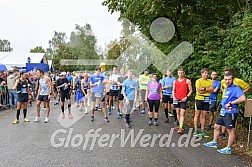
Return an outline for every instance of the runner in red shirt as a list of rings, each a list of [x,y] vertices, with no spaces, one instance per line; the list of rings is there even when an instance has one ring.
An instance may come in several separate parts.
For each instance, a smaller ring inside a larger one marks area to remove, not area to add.
[[[178,73],[179,78],[174,81],[173,86],[173,100],[174,108],[176,109],[177,117],[177,118],[179,122],[179,126],[175,128],[177,129],[179,134],[182,134],[184,118],[185,118],[186,104],[186,102],[189,97],[192,93],[192,88],[191,81],[188,79],[184,77],[185,73],[183,70],[184,69],[180,69],[179,68]]]

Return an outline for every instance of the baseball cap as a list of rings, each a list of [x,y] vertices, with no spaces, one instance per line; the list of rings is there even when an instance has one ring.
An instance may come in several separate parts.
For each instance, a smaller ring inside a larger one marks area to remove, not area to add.
[[[62,72],[61,71],[60,76],[62,76],[66,75],[66,72]]]

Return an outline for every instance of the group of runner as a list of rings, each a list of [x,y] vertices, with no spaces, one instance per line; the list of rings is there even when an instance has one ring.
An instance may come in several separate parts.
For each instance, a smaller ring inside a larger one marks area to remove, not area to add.
[[[193,92],[191,80],[185,77],[185,73],[183,69],[178,69],[178,76],[177,80],[172,74],[172,70],[168,70],[166,76],[159,81],[156,73],[150,75],[148,70],[144,70],[144,74],[140,75],[137,80],[130,69],[126,72],[121,68],[119,75],[117,67],[114,67],[111,75],[107,76],[103,74],[101,67],[95,67],[95,73],[90,75],[82,73],[74,77],[65,72],[61,72],[59,76],[50,77],[45,75],[41,69],[38,69],[36,74],[38,78],[37,87],[38,92],[36,97],[37,103],[37,115],[34,122],[40,121],[40,106],[42,102],[47,111],[44,123],[49,122],[50,104],[51,96],[54,95],[57,99],[56,106],[61,100],[61,118],[65,119],[65,111],[64,107],[65,100],[67,100],[68,118],[72,120],[71,107],[71,91],[76,97],[77,106],[82,112],[84,108],[87,115],[89,109],[89,104],[91,100],[91,121],[95,121],[95,110],[98,104],[103,112],[105,122],[109,122],[108,115],[111,115],[113,102],[115,101],[117,105],[117,118],[120,119],[124,117],[122,111],[125,111],[125,121],[126,127],[131,128],[130,114],[138,107],[141,107],[141,114],[148,113],[149,120],[148,124],[158,126],[158,122],[160,106],[164,105],[165,123],[170,123],[169,117],[174,117],[175,128],[179,134],[183,134],[183,128],[187,106],[187,101]],[[209,111],[210,119],[206,130],[211,130],[214,120],[214,113],[217,109],[218,94],[222,89],[221,114],[215,122],[214,129],[214,141],[203,144],[208,147],[217,147],[217,139],[225,138],[225,128],[229,135],[227,147],[217,151],[221,153],[231,154],[231,146],[235,140],[235,131],[237,124],[238,104],[243,102],[247,99],[244,94],[250,89],[250,85],[240,79],[234,77],[234,70],[230,69],[225,70],[224,74],[224,78],[221,82],[217,79],[218,75],[217,71],[212,71],[211,76],[208,80],[209,70],[205,68],[201,70],[201,77],[196,82],[195,86],[196,90],[195,103],[194,130],[194,136],[198,137],[201,136],[207,138],[210,136],[205,132],[206,116]],[[29,122],[27,115],[28,89],[27,73],[22,72],[13,89],[17,89],[18,95],[18,102],[16,119],[13,124],[18,123],[21,108],[23,105],[24,121]],[[138,100],[140,100],[139,106],[135,106]]]

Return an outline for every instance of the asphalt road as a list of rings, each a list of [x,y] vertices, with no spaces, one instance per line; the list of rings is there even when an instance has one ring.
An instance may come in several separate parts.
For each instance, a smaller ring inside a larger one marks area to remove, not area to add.
[[[81,116],[80,119],[68,128],[65,128],[59,123],[60,105],[55,106],[51,102],[51,112],[49,122],[47,124],[43,122],[45,111],[41,112],[42,120],[38,123],[34,123],[35,113],[35,107],[28,107],[28,118],[32,121],[29,123],[22,122],[23,114],[21,114],[20,124],[14,125],[12,123],[15,118],[16,110],[5,110],[0,112],[0,137],[1,135],[0,144],[0,166],[88,166],[97,167],[116,166],[114,167],[124,166],[137,167],[142,166],[147,167],[178,166],[202,167],[213,166],[246,166],[247,164],[240,160],[234,155],[224,155],[217,153],[216,149],[205,148],[202,144],[205,140],[196,141],[197,147],[193,147],[190,142],[188,146],[180,147],[178,140],[181,140],[180,136],[176,131],[171,135],[174,125],[173,123],[165,124],[163,119],[164,113],[160,112],[159,126],[148,126],[148,120],[147,115],[141,115],[139,111],[133,112],[131,116],[132,126],[130,129],[125,127],[125,123],[123,119],[117,119],[116,111],[112,111],[112,115],[109,118],[111,123],[104,123],[102,111],[97,111],[94,122],[90,122],[90,113],[86,115],[75,108],[75,103],[72,107],[74,118]],[[133,139],[139,137],[134,146],[134,139],[131,143],[131,137],[125,144],[123,140],[131,133],[135,135]],[[98,132],[100,136],[95,140],[91,135],[84,135],[94,131]],[[171,141],[169,145],[168,135],[168,134],[170,134]],[[116,135],[119,137],[112,140]],[[192,141],[191,136],[188,141]],[[186,135],[189,129],[186,129]],[[109,140],[105,139],[109,136]],[[158,139],[154,140],[155,136]],[[184,143],[185,139],[181,141]]]

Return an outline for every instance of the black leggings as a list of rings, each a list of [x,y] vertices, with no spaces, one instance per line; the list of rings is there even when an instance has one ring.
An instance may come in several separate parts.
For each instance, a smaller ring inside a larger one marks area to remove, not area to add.
[[[155,112],[158,112],[160,104],[160,100],[150,100],[148,99],[149,108],[150,112],[153,112],[154,104],[155,106]]]

